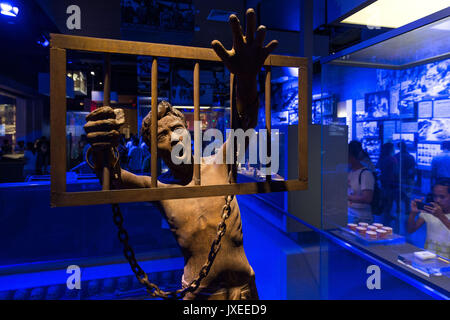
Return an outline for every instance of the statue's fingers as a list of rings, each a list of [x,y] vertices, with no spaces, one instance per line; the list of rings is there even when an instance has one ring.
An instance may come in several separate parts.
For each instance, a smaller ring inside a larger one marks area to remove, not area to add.
[[[124,110],[120,108],[116,108],[115,110],[114,108],[115,118],[116,120],[118,125],[121,125],[125,123],[125,115]]]
[[[260,26],[259,26],[256,32],[255,40],[255,44],[260,47],[263,47],[263,45],[266,33],[266,27],[262,25]]]
[[[264,47],[264,49],[266,56],[270,55],[275,49],[278,45],[278,41],[276,40],[272,40],[271,42]]]
[[[112,130],[108,132],[92,132],[87,134],[87,138],[88,142],[94,146],[99,143],[106,144],[110,144],[114,146],[118,144],[120,135],[118,131],[116,130]]]
[[[228,61],[229,57],[229,54],[220,41],[216,40],[213,40],[211,44],[215,52],[223,62],[224,62]]]
[[[243,36],[241,26],[239,20],[236,15],[232,14],[231,16],[230,14],[229,21],[231,26],[233,37],[233,45],[235,49],[241,49],[244,43],[243,40]]]
[[[84,125],[84,129],[86,133],[97,132],[108,132],[112,130],[118,130],[120,126],[116,119],[104,119],[106,120],[89,121]]]
[[[115,118],[115,114],[113,109],[112,108],[108,106],[103,106],[105,107],[101,107],[93,111],[86,116],[86,121],[93,121],[106,119],[110,119],[110,118],[114,119]]]
[[[251,9],[251,8],[247,10],[246,15],[247,19],[246,32],[246,41],[249,45],[250,44],[252,43],[254,39],[254,35],[256,27],[256,15],[253,9]]]

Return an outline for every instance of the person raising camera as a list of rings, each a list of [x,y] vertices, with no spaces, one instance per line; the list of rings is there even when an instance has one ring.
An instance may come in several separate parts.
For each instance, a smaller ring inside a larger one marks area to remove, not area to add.
[[[450,179],[438,179],[432,189],[432,194],[433,202],[429,203],[424,203],[422,198],[411,201],[411,210],[408,221],[407,229],[409,233],[413,233],[416,231],[426,222],[427,234],[424,248],[446,258],[450,258]]]

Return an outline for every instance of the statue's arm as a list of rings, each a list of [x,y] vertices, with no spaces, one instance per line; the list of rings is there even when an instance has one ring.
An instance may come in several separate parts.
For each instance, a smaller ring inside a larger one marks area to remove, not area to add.
[[[219,40],[214,40],[211,45],[216,53],[224,63],[228,70],[235,75],[235,88],[236,97],[237,123],[232,126],[245,130],[256,127],[258,119],[259,100],[257,88],[257,76],[269,54],[277,47],[278,43],[275,39],[264,47],[264,42],[266,31],[266,26],[259,26],[256,30],[256,16],[253,9],[248,9],[246,14],[247,20],[246,32],[244,37],[239,20],[234,14],[230,16],[229,20],[232,31],[233,39],[233,48],[230,50],[226,50]],[[226,160],[226,147],[227,141],[220,150],[223,155],[223,159]]]
[[[121,171],[120,175],[119,188],[127,189],[132,188],[149,188],[151,185],[151,177],[147,176],[136,175],[130,172],[123,169],[120,169]]]

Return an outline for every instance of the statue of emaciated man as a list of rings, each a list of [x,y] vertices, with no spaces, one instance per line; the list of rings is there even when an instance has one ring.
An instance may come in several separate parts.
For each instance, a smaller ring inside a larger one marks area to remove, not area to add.
[[[245,130],[256,126],[259,105],[257,87],[257,76],[269,54],[274,50],[278,43],[275,39],[264,47],[266,28],[260,25],[256,30],[256,17],[253,8],[246,12],[247,24],[245,36],[238,19],[234,14],[229,17],[233,38],[233,46],[231,50],[226,50],[219,40],[212,41],[212,47],[231,73],[235,75],[236,104],[239,127]],[[224,196],[166,200],[160,201],[165,217],[183,254],[185,263],[182,284],[185,287],[196,277],[208,256],[212,241],[216,238],[217,228],[222,219],[222,211],[225,203]],[[227,222],[226,232],[221,241],[221,246],[209,272],[196,291],[187,293],[184,299],[227,299],[231,300],[250,299],[258,299],[254,272],[247,259],[243,246],[242,226],[239,208],[236,198],[231,201],[231,212]],[[172,134],[178,129],[187,129],[183,113],[173,108],[168,102],[162,101],[158,106],[157,133],[157,154],[165,163],[169,169],[172,179],[157,182],[157,188],[170,188],[176,186],[194,186],[193,161],[177,165],[173,163],[171,156],[172,148],[181,141],[172,141]],[[114,112],[110,107],[103,107],[88,114],[85,128],[88,140],[94,148],[96,144],[109,143],[117,147],[120,122],[116,120]],[[221,161],[207,161],[202,157],[200,167],[201,185],[219,185],[228,183],[229,171],[226,162],[226,141],[213,157],[223,157]],[[115,189],[134,188],[149,188],[153,177],[136,175],[120,168],[120,179],[113,184]],[[143,119],[141,135],[150,148],[150,131],[152,119],[150,113]]]

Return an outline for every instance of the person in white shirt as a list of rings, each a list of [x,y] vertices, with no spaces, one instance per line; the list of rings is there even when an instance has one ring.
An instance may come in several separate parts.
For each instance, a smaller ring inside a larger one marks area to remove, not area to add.
[[[417,203],[422,201],[424,199],[416,199],[411,202],[411,210],[408,221],[408,232],[412,233],[419,229],[425,222],[426,224],[427,235],[424,248],[446,258],[450,259],[450,179],[447,178],[438,180],[432,189],[433,193],[433,202],[430,202],[431,206],[425,205],[423,210],[419,210]]]
[[[375,180],[372,172],[361,163],[361,158],[364,153],[360,142],[356,141],[351,141],[349,144],[349,164],[350,170],[348,174],[348,223],[357,223],[362,222],[371,223],[373,222],[373,218],[371,210],[371,204],[373,197],[374,186]]]

